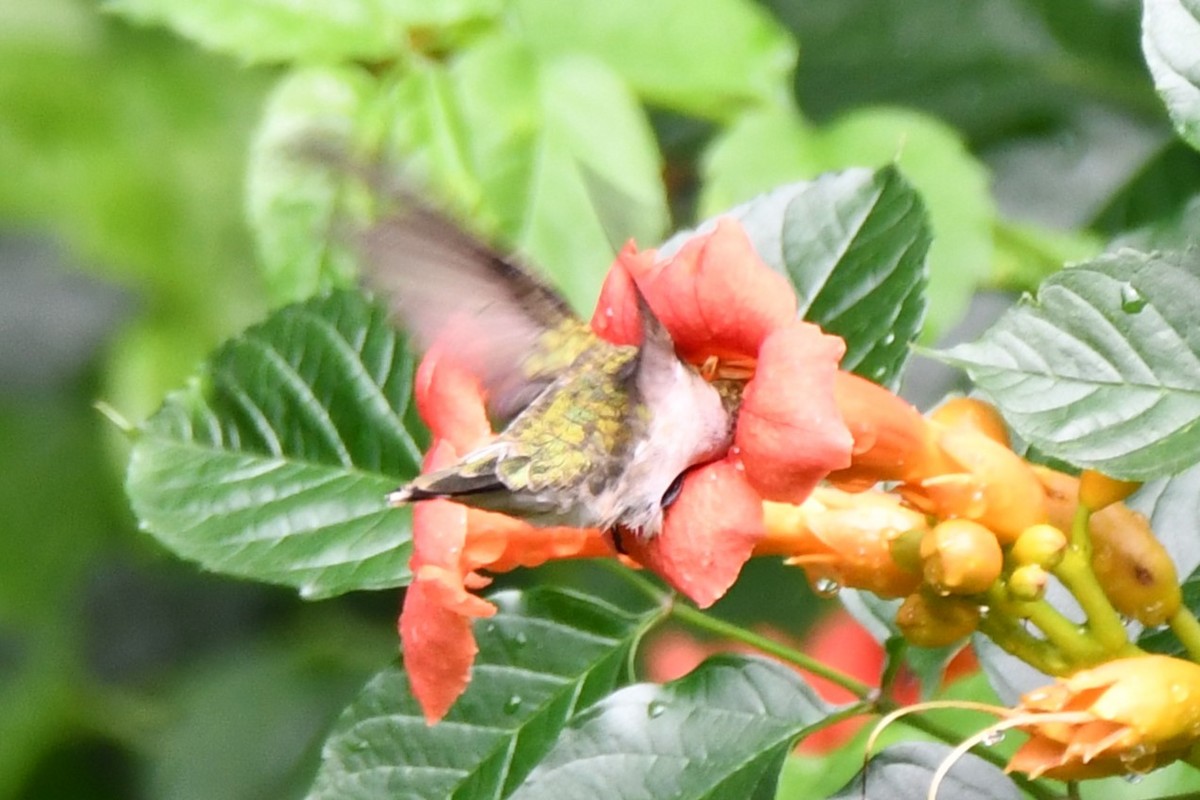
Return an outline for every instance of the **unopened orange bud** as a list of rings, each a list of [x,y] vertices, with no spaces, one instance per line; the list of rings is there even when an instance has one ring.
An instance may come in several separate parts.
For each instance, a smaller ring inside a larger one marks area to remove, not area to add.
[[[1113,478],[1093,470],[1083,470],[1080,477],[1079,501],[1090,510],[1094,512],[1125,499],[1141,486],[1141,482],[1125,481]]]
[[[1061,560],[1067,546],[1067,538],[1061,530],[1049,524],[1039,524],[1026,529],[1017,539],[1012,548],[1011,556],[1018,565],[1036,565],[1048,569],[1055,567]]]
[[[947,400],[930,414],[930,419],[948,428],[969,429],[982,434],[1006,447],[1010,447],[1010,440],[1006,424],[995,407],[979,399],[967,397],[955,397]]]
[[[1045,496],[1045,506],[1049,524],[1063,531],[1070,530],[1078,503],[1079,487],[1079,478],[1039,465],[1031,465],[1031,469],[1042,486]]]
[[[923,537],[920,547],[925,581],[939,593],[954,594],[976,594],[984,591],[999,577],[1003,563],[1003,556],[995,535],[981,524],[959,518],[940,523]]]
[[[903,636],[912,644],[922,647],[940,647],[952,644],[971,634],[978,626],[981,614],[978,605],[959,597],[950,596],[944,597],[931,595],[925,592],[919,592],[908,596],[897,612],[895,621]]]
[[[911,405],[886,389],[851,373],[839,372],[835,383],[835,398],[844,422],[854,441],[851,466],[831,473],[828,480],[842,488],[867,488],[880,481],[915,481],[925,476],[945,471],[948,463],[936,443],[937,426],[933,425]]]
[[[1165,623],[1180,609],[1181,591],[1173,561],[1153,532],[1145,516],[1131,510],[1122,503],[1115,503],[1092,515],[1090,521],[1092,548],[1092,567],[1109,600],[1120,613],[1152,626]]]
[[[1015,569],[1007,580],[1007,586],[1009,594],[1013,599],[1024,601],[1036,601],[1043,596],[1049,575],[1045,568],[1037,564],[1026,564]]]
[[[1110,661],[1024,695],[1012,716],[1029,720],[1022,728],[1032,737],[1011,757],[1007,770],[1027,773],[1033,779],[1041,776],[1069,780],[1145,771],[1184,756],[1200,739],[1200,664],[1160,655],[1144,655]]]
[[[1011,544],[1027,527],[1047,521],[1044,489],[1029,464],[1009,449],[974,430],[943,429],[937,439],[939,448],[958,467],[926,478],[915,485],[900,488],[913,503],[929,513],[942,518],[959,517],[976,521],[993,531],[1002,544]]]
[[[799,506],[767,502],[763,504],[766,534],[754,550],[759,555],[785,555],[786,563],[804,568],[811,582],[867,590],[884,597],[900,597],[912,592],[920,583],[920,571],[907,569],[893,558],[893,542],[912,531],[922,535],[928,526],[924,516],[901,505],[897,498],[882,492],[849,493],[829,488],[820,488]]]

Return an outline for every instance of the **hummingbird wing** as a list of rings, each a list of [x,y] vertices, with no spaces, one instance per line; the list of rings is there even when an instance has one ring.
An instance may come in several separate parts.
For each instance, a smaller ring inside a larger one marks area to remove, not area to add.
[[[558,293],[512,259],[504,258],[442,213],[408,199],[398,213],[379,222],[361,237],[369,285],[382,294],[423,352],[436,344],[481,379],[488,393],[491,412],[504,420],[512,417],[534,399],[586,348],[593,335]]]

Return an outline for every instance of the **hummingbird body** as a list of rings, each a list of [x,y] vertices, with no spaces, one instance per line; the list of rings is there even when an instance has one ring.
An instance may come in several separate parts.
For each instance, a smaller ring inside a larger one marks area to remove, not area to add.
[[[643,341],[639,347],[615,345],[595,335],[554,291],[512,262],[500,258],[438,213],[419,207],[381,225],[366,236],[366,250],[376,284],[392,301],[395,311],[424,347],[441,346],[483,380],[492,414],[507,423],[495,439],[466,454],[451,466],[420,476],[388,496],[394,505],[440,497],[527,519],[535,524],[623,529],[649,539],[660,531],[663,515],[688,468],[722,456],[731,441],[731,416],[717,390],[675,354],[674,343],[643,301],[641,307]]]

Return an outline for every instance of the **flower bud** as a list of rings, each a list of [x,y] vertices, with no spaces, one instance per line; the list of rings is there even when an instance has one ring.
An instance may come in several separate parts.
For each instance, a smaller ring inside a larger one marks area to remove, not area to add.
[[[1017,539],[1011,550],[1012,559],[1019,565],[1035,565],[1052,570],[1061,560],[1067,545],[1067,538],[1061,530],[1049,524],[1038,524],[1026,529]]]
[[[1160,625],[1166,622],[1180,609],[1181,591],[1173,561],[1151,529],[1145,516],[1131,510],[1123,504],[1115,503],[1092,515],[1090,521],[1092,548],[1092,567],[1109,600],[1119,612],[1147,625]]]
[[[939,448],[956,465],[946,472],[925,477],[915,486],[901,487],[901,491],[918,507],[940,518],[963,518],[977,521],[995,533],[1001,544],[1010,544],[1029,526],[1047,521],[1044,489],[1029,465],[1009,449],[975,430],[943,429],[937,439]]]
[[[1010,440],[1006,424],[994,406],[979,399],[967,397],[955,397],[947,400],[929,415],[930,419],[948,428],[965,429],[973,430],[1006,447],[1010,447]]]
[[[1067,531],[1071,529],[1078,501],[1079,489],[1079,478],[1039,465],[1031,465],[1032,470],[1043,488],[1048,523],[1062,531]]]
[[[952,596],[942,597],[931,595],[925,592],[918,592],[908,596],[897,612],[895,621],[903,636],[912,644],[922,647],[941,647],[955,643],[969,635],[977,628],[981,614],[978,605],[962,598]]]
[[[767,502],[763,504],[766,535],[756,544],[755,552],[760,555],[785,555],[786,563],[804,568],[811,582],[834,584],[841,587],[865,589],[883,597],[901,597],[913,591],[920,583],[919,568],[910,570],[893,558],[893,542],[900,537],[919,535],[927,529],[926,517],[901,505],[897,498],[881,492],[848,493],[829,488],[820,488],[801,505],[793,505]]]
[[[1026,564],[1015,569],[1006,582],[1009,594],[1013,599],[1030,602],[1038,600],[1043,596],[1049,575],[1045,568],[1037,564]]]
[[[1093,553],[1092,567],[1112,605],[1121,613],[1149,625],[1161,625],[1177,612],[1181,603],[1181,594],[1173,561],[1153,533],[1146,518],[1115,500],[1090,516],[1089,525]],[[1039,466],[1034,470],[1046,493],[1048,514],[1052,525],[1065,530],[1071,527],[1082,489],[1080,479]]]
[[[920,547],[925,582],[941,594],[976,594],[984,591],[999,577],[1003,563],[1003,555],[994,533],[979,524],[962,518],[940,523],[923,537]]]
[[[1021,726],[1032,737],[1011,757],[1007,770],[1023,772],[1034,778],[1041,776],[1069,780],[1145,771],[1184,756],[1200,738],[1200,664],[1160,655],[1143,655],[1106,662],[1024,695],[1014,711],[1014,718],[1028,717],[1028,723]]]
[[[1141,486],[1141,482],[1125,481],[1113,478],[1093,470],[1083,470],[1080,477],[1079,501],[1090,510],[1094,512],[1102,509],[1114,503],[1122,501]]]

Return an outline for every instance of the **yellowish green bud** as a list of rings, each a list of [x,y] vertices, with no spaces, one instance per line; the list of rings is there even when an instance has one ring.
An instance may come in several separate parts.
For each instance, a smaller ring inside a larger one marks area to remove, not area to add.
[[[1014,599],[1022,601],[1038,601],[1043,595],[1050,575],[1040,564],[1026,564],[1015,569],[1007,581],[1008,594]]]
[[[1067,546],[1067,536],[1059,529],[1049,524],[1038,524],[1026,529],[1018,538],[1012,547],[1011,554],[1014,561],[1020,565],[1035,565],[1052,570],[1061,560]]]

